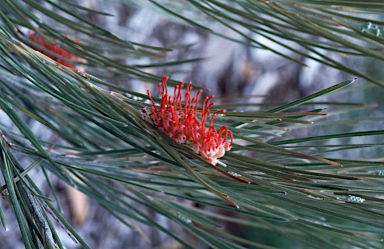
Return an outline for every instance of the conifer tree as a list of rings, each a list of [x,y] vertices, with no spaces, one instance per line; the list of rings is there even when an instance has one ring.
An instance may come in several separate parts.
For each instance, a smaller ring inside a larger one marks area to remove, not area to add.
[[[121,1],[123,5],[132,5],[159,13],[172,22],[181,22],[203,32],[241,43],[253,50],[264,49],[304,66],[303,61],[284,52],[288,50],[293,54],[352,75],[365,83],[354,86],[355,78],[347,79],[289,103],[234,103],[227,99],[211,95],[197,82],[181,82],[168,76],[179,66],[191,67],[202,58],[155,62],[171,49],[125,39],[87,18],[87,14],[104,16],[110,14],[69,1],[4,0],[0,5],[0,107],[2,118],[0,122],[0,189],[4,201],[0,202],[0,218],[5,229],[9,220],[16,220],[25,248],[66,248],[60,228],[83,248],[92,248],[61,212],[61,200],[51,182],[55,179],[80,191],[140,236],[147,238],[142,225],[160,231],[185,248],[196,248],[199,242],[209,248],[286,248],[290,246],[308,248],[382,248],[384,221],[382,189],[383,167],[383,136],[383,116],[373,115],[371,102],[337,101],[338,94],[359,94],[363,91],[382,92],[384,85],[379,74],[366,73],[359,64],[346,66],[341,58],[374,60],[380,66],[383,60],[383,4],[379,1],[244,1],[189,0],[177,1]],[[143,93],[118,82],[133,82],[152,88]],[[35,170],[50,187],[49,191],[39,188],[40,182],[29,175]],[[31,125],[31,120],[47,130],[52,137],[41,137]],[[153,218],[152,212],[172,222],[179,228],[175,229]],[[354,130],[348,128],[360,122],[369,122],[371,128]],[[241,36],[241,40],[222,32],[222,26]],[[167,68],[167,75],[159,75],[149,69]],[[285,245],[272,244],[268,239],[283,238]],[[10,207],[14,216],[5,216],[3,210]],[[367,157],[355,156],[355,151],[364,151]],[[175,50],[187,44],[174,44]],[[262,239],[255,239],[253,234],[261,234]],[[331,96],[336,100],[328,101],[324,96]],[[151,63],[137,65],[138,60]],[[255,39],[255,35],[263,37],[263,41]],[[238,232],[227,228],[236,227]]]

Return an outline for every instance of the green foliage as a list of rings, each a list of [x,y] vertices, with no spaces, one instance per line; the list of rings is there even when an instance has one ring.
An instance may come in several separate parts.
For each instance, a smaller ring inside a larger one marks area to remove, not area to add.
[[[239,42],[258,49],[268,49],[275,53],[305,66],[296,56],[286,55],[285,51],[289,50],[302,57],[311,59],[326,65],[352,74],[382,86],[384,84],[369,75],[363,73],[357,68],[351,68],[344,65],[342,61],[344,56],[355,57],[368,56],[383,61],[383,54],[378,52],[383,50],[384,23],[381,18],[383,2],[377,1],[309,1],[304,0],[294,1],[281,0],[273,1],[267,1],[237,0],[233,1],[199,0],[186,0],[182,1],[149,1],[173,16],[177,16],[187,23],[198,27],[222,37]],[[221,27],[227,27],[245,39],[238,40],[221,32]],[[187,18],[179,14],[188,5],[188,13],[195,18]],[[266,38],[261,41],[258,37]]]
[[[238,111],[250,106],[226,105],[227,112],[217,117],[217,126],[226,125],[234,133],[235,141],[233,148],[214,166],[187,146],[178,144],[140,118],[140,109],[148,106],[146,95],[111,84],[108,79],[114,71],[126,75],[126,79],[136,79],[142,82],[158,82],[161,76],[152,75],[134,66],[120,63],[114,55],[136,58],[157,56],[167,50],[122,40],[113,34],[51,1],[46,1],[71,17],[49,10],[36,1],[23,1],[7,0],[1,4],[0,57],[0,108],[17,128],[10,128],[0,121],[1,170],[4,181],[1,191],[7,195],[14,210],[26,248],[38,248],[41,243],[48,248],[63,248],[47,209],[51,211],[84,248],[89,247],[27,174],[32,168],[39,167],[56,175],[60,180],[77,188],[124,222],[128,218],[161,230],[188,248],[194,248],[177,234],[170,231],[133,203],[137,203],[173,221],[191,234],[213,248],[272,248],[267,245],[225,230],[221,224],[239,225],[253,231],[274,232],[313,248],[342,248],[346,245],[362,248],[381,248],[384,225],[382,199],[383,189],[382,185],[383,162],[375,158],[356,158],[331,157],[335,151],[350,151],[361,148],[382,148],[383,143],[331,143],[344,138],[373,136],[383,138],[384,130],[346,131],[305,136],[299,134],[308,127],[320,129],[356,123],[357,119],[347,118],[339,120],[325,119],[324,111],[319,106],[331,108],[335,117],[357,111],[369,112],[371,106],[360,103],[321,102],[321,98],[351,84],[355,80],[348,80],[293,102],[270,108],[260,105],[263,111]],[[382,60],[382,54],[375,52],[382,47],[381,37],[359,30],[368,21],[382,26],[380,21],[344,14],[348,11],[376,13],[381,3],[354,1],[240,1],[229,4],[224,1],[187,1],[202,13],[240,33],[240,27],[262,35],[279,45],[292,49],[282,41],[291,40],[316,55],[312,59],[381,84],[356,70],[349,68],[319,51],[343,53],[353,56],[369,56]],[[78,72],[63,66],[31,48],[32,44],[21,28],[33,30],[48,39],[54,39],[66,50],[86,60],[87,73]],[[60,138],[56,141],[45,141],[37,137],[25,121],[26,118],[34,119]],[[56,27],[42,22],[31,12],[31,8],[61,24]],[[63,34],[64,27],[79,36],[80,42],[76,43]],[[249,37],[251,47],[268,48]],[[190,202],[213,207],[214,211],[193,206]],[[19,155],[31,160],[31,165],[22,165]],[[380,122],[383,118],[372,118],[370,122]],[[351,38],[361,41],[362,45],[351,42]],[[204,26],[197,20],[190,24]],[[304,53],[291,49],[307,57],[310,53]],[[326,40],[313,39],[314,35]],[[140,228],[126,223],[133,229]],[[191,62],[184,60],[175,64]],[[3,223],[7,217],[0,216]]]

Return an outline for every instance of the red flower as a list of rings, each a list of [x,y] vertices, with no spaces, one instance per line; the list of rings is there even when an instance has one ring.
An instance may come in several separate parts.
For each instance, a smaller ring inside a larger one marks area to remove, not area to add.
[[[30,33],[32,34],[29,34],[29,39],[33,42],[42,46],[46,49],[45,50],[35,47],[32,48],[38,51],[52,59],[58,63],[69,68],[81,71],[83,71],[83,70],[68,62],[68,59],[70,61],[81,62],[85,62],[85,60],[75,55],[70,53],[62,48],[58,45],[46,40],[46,39],[38,34],[34,33]],[[51,52],[52,53],[48,53],[47,50]],[[63,60],[63,58],[67,59],[67,60]]]
[[[210,116],[210,108],[215,104],[211,102],[213,96],[206,97],[202,103],[201,120],[199,121],[197,117],[198,115],[199,96],[203,90],[199,90],[194,97],[190,97],[192,89],[191,82],[187,83],[186,91],[184,95],[184,106],[182,103],[182,97],[181,90],[184,86],[183,82],[178,85],[174,88],[173,98],[168,94],[167,81],[169,76],[164,76],[162,82],[158,84],[158,89],[161,96],[161,103],[158,107],[150,95],[149,89],[147,93],[152,103],[150,110],[146,108],[142,108],[142,118],[156,127],[160,131],[166,134],[178,143],[184,143],[192,147],[195,153],[199,153],[205,157],[212,165],[216,165],[217,159],[223,157],[226,151],[231,149],[233,141],[233,136],[231,131],[226,126],[222,126],[218,131],[213,125],[213,121],[216,115],[220,113],[224,113],[224,110],[217,111]],[[206,122],[209,117],[209,126],[206,126]]]

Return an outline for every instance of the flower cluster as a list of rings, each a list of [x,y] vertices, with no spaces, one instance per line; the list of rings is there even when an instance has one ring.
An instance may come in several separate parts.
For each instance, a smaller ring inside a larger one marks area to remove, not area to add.
[[[37,47],[32,47],[37,51],[38,51],[47,56],[58,63],[69,68],[81,71],[83,71],[82,69],[68,62],[68,61],[81,62],[85,62],[85,60],[75,55],[70,53],[62,48],[58,45],[52,42],[48,41],[43,37],[33,32],[33,33],[29,34],[29,39],[33,42],[45,48],[45,50],[43,50]],[[46,52],[50,50],[50,53]]]
[[[158,89],[161,96],[161,101],[160,106],[156,105],[148,89],[147,93],[152,103],[151,108],[142,108],[142,118],[154,126],[160,131],[166,134],[178,143],[184,143],[192,147],[195,153],[199,153],[205,157],[212,165],[216,165],[217,159],[223,157],[226,151],[231,149],[233,141],[233,136],[231,131],[226,126],[222,126],[218,131],[212,124],[216,114],[224,113],[224,110],[217,111],[210,115],[210,108],[215,104],[211,102],[213,96],[205,97],[201,108],[200,121],[198,117],[199,96],[203,90],[199,90],[193,98],[191,95],[192,87],[190,81],[187,85],[183,103],[181,91],[184,86],[183,82],[176,86],[172,97],[168,94],[167,81],[169,76],[164,76],[162,82],[158,84]],[[209,117],[209,126],[205,125]]]

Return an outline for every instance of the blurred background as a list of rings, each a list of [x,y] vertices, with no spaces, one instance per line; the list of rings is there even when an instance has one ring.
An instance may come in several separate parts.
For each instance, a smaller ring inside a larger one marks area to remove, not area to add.
[[[348,79],[354,78],[354,76],[293,53],[289,50],[276,47],[280,52],[296,59],[307,66],[302,66],[270,51],[247,46],[247,40],[232,30],[216,23],[207,22],[207,27],[243,42],[243,44],[231,41],[189,25],[143,1],[134,2],[142,4],[135,4],[128,1],[86,0],[76,2],[84,7],[111,14],[106,16],[85,12],[73,6],[72,10],[76,13],[122,38],[152,46],[169,48],[170,50],[152,58],[119,58],[122,62],[132,65],[143,65],[153,63],[161,64],[178,60],[192,60],[180,65],[152,67],[143,70],[156,75],[169,75],[173,80],[189,82],[208,89],[208,93],[222,99],[223,103],[231,102],[240,103],[280,103],[295,100]],[[63,184],[52,175],[52,182],[62,202],[64,215],[91,246],[96,249],[113,248],[151,248],[162,249],[183,248],[163,233],[155,229],[142,226],[144,236],[124,225],[97,204],[77,191]],[[379,108],[371,108],[370,117],[383,117],[383,88],[373,88],[363,79],[358,79],[353,86],[362,90],[341,93],[323,100],[353,101],[379,105]],[[227,229],[250,239],[281,248],[306,248],[287,240],[280,235],[259,230],[228,226]],[[334,52],[327,52],[331,56],[347,66],[353,66],[379,80],[383,79],[382,63],[372,59],[343,56]],[[8,220],[8,230],[0,232],[0,248],[23,248],[16,221]],[[147,89],[154,89],[154,84],[146,84],[141,81],[127,78],[120,74],[110,75],[109,82],[120,85],[139,92],[145,93]],[[383,129],[384,123],[356,122],[349,125],[333,126],[334,132],[342,130],[347,131],[377,129]],[[30,119],[27,123],[39,137],[48,140],[55,140],[54,136],[35,121]],[[353,150],[356,156],[376,158],[384,156],[381,150]],[[194,20],[196,13],[174,2],[172,8],[182,16]],[[37,169],[30,173],[43,190],[50,191],[41,170]],[[64,229],[58,229],[60,237],[68,248],[79,248]],[[153,212],[153,218],[165,226],[175,230],[179,229],[174,223]],[[300,131],[309,136],[319,135],[325,132],[315,127]],[[368,139],[364,142],[381,143],[371,137],[358,137],[349,139],[351,143],[363,139]],[[185,233],[184,237],[199,248],[207,247]],[[7,126],[12,124],[1,111],[0,121]],[[265,39],[249,31],[247,35],[258,41]],[[347,114],[357,118],[365,118],[357,111]],[[37,12],[35,14],[48,23],[53,21]],[[6,212],[12,212],[2,199],[1,204]],[[341,153],[347,158],[351,152],[335,152],[339,157]],[[52,9],[52,5],[48,4],[45,6]],[[336,119],[337,115],[329,117]],[[332,112],[332,108],[325,111]],[[297,46],[293,43],[289,46]]]

